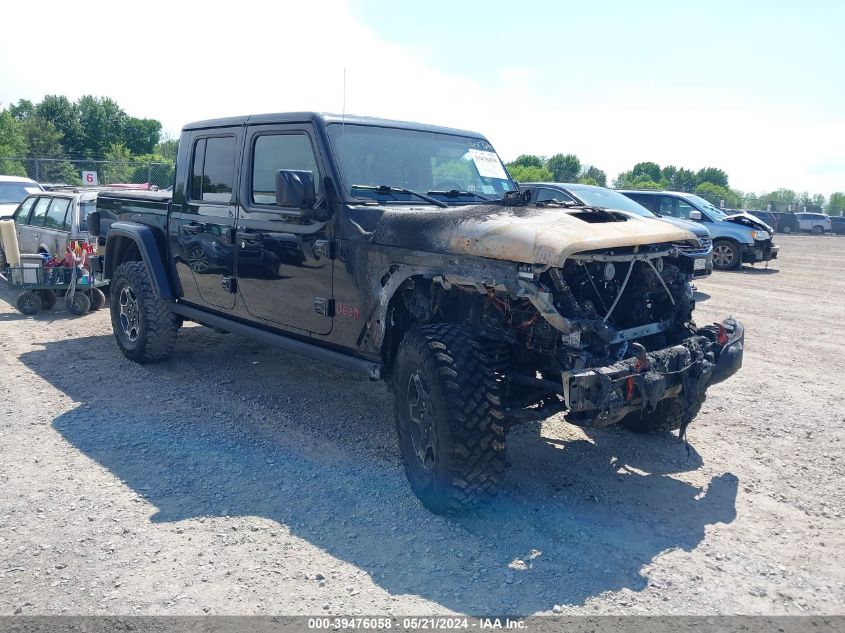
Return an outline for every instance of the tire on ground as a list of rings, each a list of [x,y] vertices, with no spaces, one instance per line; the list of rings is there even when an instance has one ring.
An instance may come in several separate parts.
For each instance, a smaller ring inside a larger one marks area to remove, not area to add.
[[[731,270],[739,268],[741,264],[741,253],[738,245],[732,241],[723,239],[714,241],[713,248],[714,252],[713,259],[714,268],[718,270]],[[716,251],[720,249],[727,249],[732,256],[729,261],[724,261],[718,252]]]
[[[39,290],[37,292],[41,298],[42,304],[42,309],[47,310],[52,309],[55,305],[57,301],[56,295],[54,291],[50,290]]]
[[[94,311],[102,309],[106,304],[106,297],[102,290],[98,288],[92,288],[85,292],[90,299],[91,305],[90,310]]]
[[[446,514],[473,509],[492,499],[503,476],[505,465],[505,425],[499,384],[484,345],[474,338],[470,328],[462,325],[442,324],[415,328],[406,334],[397,351],[391,383],[395,402],[395,413],[402,460],[412,489],[425,506],[435,513]],[[428,423],[434,433],[423,437],[422,429]],[[413,418],[424,420],[423,424],[414,423]],[[419,405],[421,394],[426,406]]]
[[[110,304],[112,326],[116,341],[122,353],[131,360],[141,363],[157,361],[168,357],[172,351],[181,322],[172,312],[167,304],[159,298],[152,284],[143,262],[135,261],[122,263],[116,270],[110,284],[112,300]],[[130,313],[132,318],[126,319]]]
[[[68,312],[76,316],[80,316],[85,314],[89,311],[91,304],[89,297],[84,292],[78,291],[80,292],[68,293],[65,298],[65,306]]]
[[[16,307],[21,313],[29,316],[37,314],[42,308],[42,301],[40,295],[33,291],[30,291],[19,294],[16,300]]]
[[[706,396],[703,394],[689,401],[685,398],[680,397],[665,399],[659,402],[655,410],[651,412],[635,411],[625,416],[620,422],[623,427],[634,432],[643,434],[656,433],[665,433],[675,431],[688,424],[696,417]]]

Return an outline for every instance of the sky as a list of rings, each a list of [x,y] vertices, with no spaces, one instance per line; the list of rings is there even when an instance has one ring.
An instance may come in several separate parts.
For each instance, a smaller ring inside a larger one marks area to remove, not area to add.
[[[36,5],[8,2],[3,11],[5,27],[0,38],[0,108],[23,98],[38,102],[45,94],[62,94],[73,100],[84,94],[112,97],[130,116],[159,119],[173,138],[187,121],[240,114],[310,110],[361,114],[465,128],[484,133],[506,162],[521,154],[572,153],[607,172],[610,178],[644,160],[690,168],[720,167],[728,173],[732,188],[760,193],[782,187],[827,195],[845,188],[845,3],[837,0],[671,2],[594,0],[590,2],[542,2],[349,0],[296,2],[108,2],[69,3],[45,0]]]

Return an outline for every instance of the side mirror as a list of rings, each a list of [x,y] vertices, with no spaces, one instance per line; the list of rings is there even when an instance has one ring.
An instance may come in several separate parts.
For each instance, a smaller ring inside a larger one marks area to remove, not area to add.
[[[702,214],[700,211],[696,210],[691,210],[689,213],[689,219],[692,220],[698,221],[702,220]]]
[[[314,178],[312,171],[284,170],[278,170],[276,177],[276,204],[281,207],[293,207],[301,209],[307,209],[313,207],[316,197]]]

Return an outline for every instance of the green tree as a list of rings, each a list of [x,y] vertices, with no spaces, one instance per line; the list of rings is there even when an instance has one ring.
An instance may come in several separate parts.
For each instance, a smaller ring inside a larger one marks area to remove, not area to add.
[[[540,168],[544,167],[544,160],[535,155],[524,154],[517,157],[510,165],[525,167],[533,167]]]
[[[518,182],[548,182],[553,180],[553,175],[551,171],[545,167],[541,166],[539,167],[531,165],[527,166],[514,163],[506,165],[507,170],[513,179]]]
[[[721,207],[723,202],[725,208],[738,208],[742,206],[742,197],[738,193],[733,191],[726,187],[709,182],[703,182],[694,189],[695,194],[707,200],[716,207]]]
[[[134,117],[127,117],[125,122],[124,139],[125,144],[133,154],[140,155],[151,154],[159,142],[161,134],[161,123],[153,119],[142,119]]]
[[[82,127],[80,122],[78,108],[65,97],[56,95],[46,95],[42,101],[35,106],[35,115],[46,121],[50,121],[62,135],[62,145],[67,156],[74,157],[80,157],[84,154]]]
[[[839,192],[835,192],[830,195],[827,207],[827,213],[831,215],[845,215],[845,193]]]
[[[165,138],[159,142],[154,151],[154,153],[162,156],[170,161],[175,162],[177,157],[179,140],[175,139]]]
[[[636,179],[646,175],[647,180],[657,183],[661,181],[662,175],[661,168],[657,163],[651,162],[640,162],[635,165],[631,171],[632,177]]]
[[[8,109],[11,115],[17,120],[21,121],[31,116],[35,115],[35,106],[30,100],[20,99],[17,104],[10,105]]]
[[[606,187],[607,185],[607,176],[604,171],[594,166],[590,166],[583,170],[578,180],[579,183],[586,184],[592,184],[597,186]]]
[[[569,154],[565,155],[558,153],[549,158],[546,165],[547,169],[552,173],[553,177],[556,182],[575,182],[581,171],[581,161],[573,154]]]
[[[131,153],[127,147],[119,142],[111,145],[104,155],[105,160],[110,161],[102,165],[100,178],[103,184],[124,183],[129,182],[132,178],[134,170],[136,166],[131,162],[132,158]]]
[[[29,177],[44,182],[72,184],[77,184],[80,179],[80,175],[68,160],[56,160],[65,158],[64,148],[61,143],[62,134],[51,121],[45,120],[36,114],[22,120],[20,124],[27,142],[27,156],[37,159],[50,159],[48,160],[32,160],[27,163]]]
[[[0,173],[7,175],[22,176],[28,176],[25,167],[20,161],[10,160],[10,158],[23,157],[26,151],[26,140],[19,123],[7,109],[0,111]]]
[[[80,98],[76,104],[79,112],[79,119],[82,130],[82,147],[84,156],[93,159],[106,156],[116,144],[125,146],[125,129],[127,117],[124,111],[111,98],[103,98],[87,95]]]
[[[696,175],[697,186],[703,183],[711,183],[725,188],[729,187],[727,174],[723,170],[712,167],[700,169]]]

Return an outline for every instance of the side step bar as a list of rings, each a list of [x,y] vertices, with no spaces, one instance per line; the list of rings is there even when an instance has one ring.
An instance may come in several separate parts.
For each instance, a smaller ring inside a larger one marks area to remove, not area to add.
[[[381,379],[381,364],[376,362],[348,355],[313,344],[255,327],[182,304],[176,303],[169,306],[175,314],[209,327],[241,335],[245,337],[278,347],[287,351],[320,361],[329,363],[354,372],[363,374],[374,380]]]

